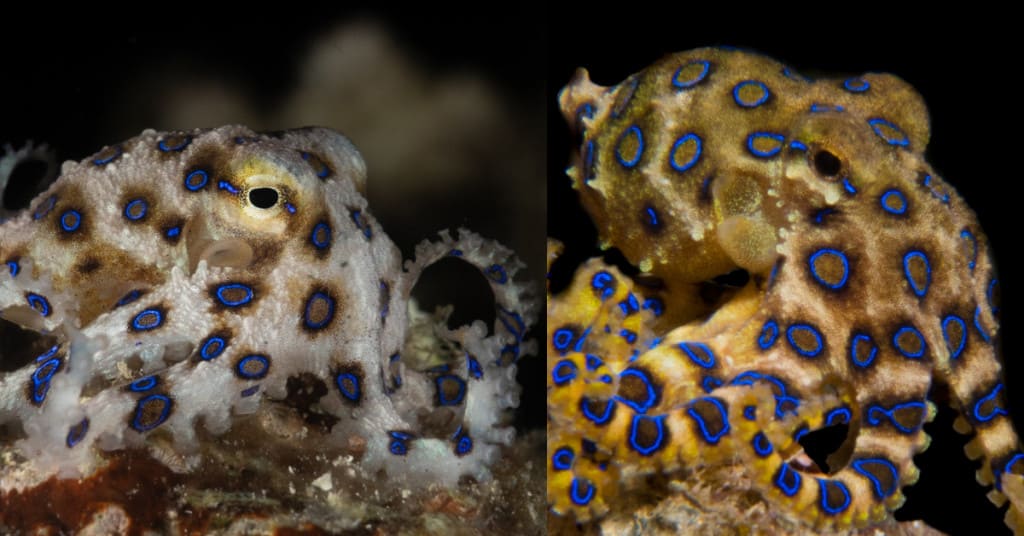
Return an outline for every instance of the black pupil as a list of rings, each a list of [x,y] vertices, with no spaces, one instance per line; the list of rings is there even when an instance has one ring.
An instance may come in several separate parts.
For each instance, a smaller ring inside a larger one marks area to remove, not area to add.
[[[815,169],[820,175],[827,176],[836,176],[840,171],[841,167],[841,163],[838,157],[828,151],[822,150],[815,154],[813,161]]]
[[[264,209],[273,207],[278,201],[278,192],[272,188],[256,188],[249,191],[249,201],[254,206]]]

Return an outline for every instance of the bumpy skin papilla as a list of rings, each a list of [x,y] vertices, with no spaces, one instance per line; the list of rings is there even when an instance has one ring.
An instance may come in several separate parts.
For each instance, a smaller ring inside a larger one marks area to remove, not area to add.
[[[550,505],[555,513],[586,521],[606,515],[623,484],[612,472],[636,476],[741,461],[753,490],[785,519],[820,531],[885,522],[903,502],[902,488],[918,480],[912,457],[929,444],[922,426],[936,411],[927,397],[934,383],[945,384],[961,417],[959,428],[976,433],[966,452],[982,461],[978,481],[995,487],[994,501],[1010,496],[1009,524],[1016,529],[1023,504],[1019,491],[1024,458],[1008,415],[997,345],[998,282],[984,235],[971,209],[922,157],[930,135],[927,110],[915,90],[893,75],[871,73],[848,78],[811,80],[766,57],[744,51],[708,48],[670,55],[611,89],[592,84],[582,69],[560,95],[561,108],[581,143],[568,172],[606,247],[617,247],[642,273],[643,286],[597,260],[580,267],[570,288],[548,300]],[[840,423],[849,424],[848,438],[829,460],[827,473],[802,454],[798,439],[809,431]],[[712,296],[700,292],[702,281],[739,269],[751,275],[743,288]]]
[[[43,335],[32,348],[2,356],[8,371],[15,362],[24,366],[0,375],[0,421],[24,432],[17,448],[41,478],[57,472],[61,477],[90,475],[103,450],[145,445],[153,434],[169,437],[180,455],[196,452],[198,425],[220,435],[230,429],[234,415],[254,412],[263,401],[286,399],[290,378],[312,378],[328,388],[316,404],[337,419],[330,436],[339,445],[366,444],[358,458],[366,469],[412,486],[438,482],[451,487],[462,475],[486,480],[489,466],[515,435],[504,414],[519,403],[514,361],[525,351],[523,336],[534,315],[528,291],[514,279],[521,265],[507,249],[464,230],[421,244],[404,268],[398,250],[367,210],[365,163],[348,139],[327,128],[307,128],[262,135],[239,125],[184,132],[147,132],[78,162],[65,162],[60,177],[24,211],[0,227],[0,314],[4,320]],[[432,331],[447,354],[428,356],[406,354],[410,293],[424,267],[451,255],[478,267],[494,293],[498,319],[490,336],[481,322],[451,332],[440,325]]]

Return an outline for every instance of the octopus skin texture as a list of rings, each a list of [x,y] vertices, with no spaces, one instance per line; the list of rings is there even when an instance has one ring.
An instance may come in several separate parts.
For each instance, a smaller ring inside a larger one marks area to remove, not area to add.
[[[225,434],[235,418],[286,398],[294,380],[327,386],[315,404],[334,420],[327,439],[339,445],[360,444],[355,460],[372,475],[406,486],[455,485],[461,476],[487,480],[490,466],[515,435],[506,414],[519,403],[515,361],[531,347],[522,337],[536,316],[532,289],[514,280],[522,265],[506,248],[464,230],[419,244],[414,259],[404,263],[398,250],[366,209],[366,164],[349,140],[333,130],[315,127],[260,134],[240,125],[183,132],[147,132],[78,162],[65,162],[59,178],[21,211],[0,224],[0,313],[7,335],[19,330],[37,334],[31,343],[0,356],[0,422],[24,463],[18,471],[0,466],[0,496],[55,475],[60,478],[88,476],[104,463],[104,452],[150,445],[157,436],[185,461],[179,469],[194,467],[198,444],[208,433]],[[409,295],[424,267],[451,256],[478,267],[494,295],[496,322],[491,330],[481,321],[452,330],[442,322],[417,321]]]
[[[905,500],[901,489],[919,480],[913,458],[931,441],[921,426],[937,414],[929,394],[942,389],[959,415],[954,428],[974,435],[965,453],[982,464],[976,476],[996,505],[1009,504],[1005,521],[1016,533],[1022,533],[1024,454],[1009,416],[998,348],[999,285],[986,238],[970,208],[923,158],[930,134],[927,108],[912,87],[893,75],[877,73],[812,80],[765,56],[735,49],[703,48],[668,56],[612,88],[595,85],[582,68],[560,94],[561,111],[580,143],[568,172],[582,204],[596,224],[602,249],[617,248],[640,272],[632,277],[596,258],[582,263],[566,289],[548,296],[548,502],[554,517],[587,523],[655,501],[642,493],[658,476],[687,480],[687,486],[720,488],[728,503],[766,505],[775,531],[840,532],[893,524],[892,514]],[[810,459],[799,441],[807,433],[839,424],[848,427],[846,438],[823,464]],[[549,239],[549,273],[563,245]],[[698,481],[728,466],[728,481]],[[716,284],[729,273],[739,277],[736,286]]]

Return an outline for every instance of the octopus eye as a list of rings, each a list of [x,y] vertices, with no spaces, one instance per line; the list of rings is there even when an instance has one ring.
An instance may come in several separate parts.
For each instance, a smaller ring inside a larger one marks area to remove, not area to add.
[[[837,156],[827,150],[821,149],[816,152],[812,158],[812,165],[816,173],[825,178],[834,178],[838,176],[842,168],[842,162]]]
[[[249,190],[248,197],[250,204],[258,208],[265,209],[269,209],[276,205],[279,199],[279,194],[275,189],[267,187],[260,187]]]

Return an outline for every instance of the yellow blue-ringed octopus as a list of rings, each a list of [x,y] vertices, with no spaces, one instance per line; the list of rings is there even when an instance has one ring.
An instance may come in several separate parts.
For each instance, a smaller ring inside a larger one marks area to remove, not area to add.
[[[942,386],[959,415],[955,428],[975,434],[965,451],[982,462],[978,482],[995,487],[989,498],[998,505],[1010,501],[1006,523],[1019,533],[1024,505],[1024,455],[1009,417],[998,349],[999,284],[985,237],[972,211],[923,158],[930,132],[927,108],[912,87],[895,76],[877,73],[812,80],[765,56],[733,49],[707,48],[670,55],[612,88],[595,85],[582,68],[560,95],[562,113],[579,138],[569,175],[583,205],[597,225],[602,248],[617,248],[640,273],[633,278],[595,258],[580,266],[567,290],[548,296],[548,501],[554,515],[585,523],[655,500],[642,492],[656,475],[705,475],[728,466],[732,480],[722,485],[741,504],[767,503],[779,526],[793,531],[839,531],[886,524],[904,501],[901,489],[919,480],[913,457],[930,443],[922,427],[937,411],[928,394]],[[846,439],[824,464],[809,459],[799,441],[806,434],[839,423],[849,427]],[[738,286],[710,291],[708,282],[728,273],[742,274]],[[549,241],[549,270],[562,245]]]
[[[490,466],[515,435],[506,415],[520,400],[514,364],[530,347],[522,338],[536,315],[530,288],[515,279],[522,266],[509,250],[464,229],[418,245],[414,260],[406,261],[366,208],[366,163],[348,139],[327,127],[259,133],[238,125],[217,128],[169,132],[146,131],[132,139],[106,147],[80,162],[65,162],[59,177],[24,209],[0,223],[0,317],[5,338],[31,333],[22,346],[8,344],[0,357],[0,444],[24,463],[0,466],[0,497],[52,477],[87,477],[103,464],[104,452],[151,445],[154,436],[168,441],[185,462],[175,469],[194,468],[204,433],[224,434],[236,418],[288,397],[297,385],[308,386],[320,411],[332,418],[329,440],[350,449],[362,468],[405,486],[454,485],[462,476],[487,480]],[[480,321],[453,330],[429,319],[416,321],[409,295],[423,270],[442,258],[458,258],[479,269],[494,295],[496,321],[490,328]]]

